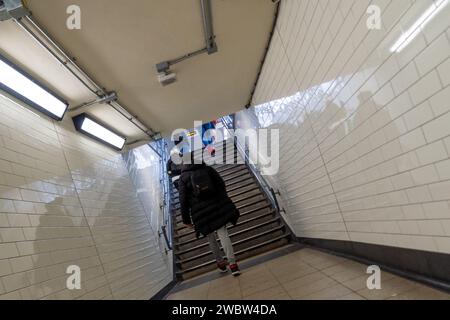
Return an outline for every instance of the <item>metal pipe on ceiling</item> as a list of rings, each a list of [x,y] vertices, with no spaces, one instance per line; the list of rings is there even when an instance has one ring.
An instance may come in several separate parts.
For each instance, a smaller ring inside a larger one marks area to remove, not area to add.
[[[183,61],[193,57],[197,55],[202,54],[207,52],[207,48],[204,48],[184,55],[178,58],[168,61],[169,65],[169,66],[175,64],[176,64]]]
[[[13,20],[40,45],[48,52],[74,76],[91,92],[99,99],[103,99],[109,94],[106,90],[95,82],[82,68],[78,66],[74,59],[69,56],[32,18],[31,16],[27,16]],[[117,101],[111,101],[107,103],[121,115],[125,118],[141,131],[147,135],[150,139],[155,141],[160,139],[159,133],[155,132],[152,128],[144,124],[144,123],[131,113]]]
[[[80,76],[83,74],[77,74],[74,70],[70,68],[69,60],[72,59],[63,58],[59,55],[61,55],[57,47],[51,47],[51,45],[46,44],[44,40],[39,36],[43,34],[39,29],[35,29],[39,32],[33,32],[32,28],[25,23],[24,21],[28,22],[32,21],[30,17],[26,17],[22,18],[13,20],[28,34],[43,48],[47,51],[60,63],[74,76],[88,89],[93,93],[97,95],[98,89],[94,89]]]
[[[63,63],[66,66],[70,65],[81,75],[96,89],[96,93],[101,95],[106,93],[103,87],[99,86],[91,77],[78,66],[73,58],[69,57],[61,47],[57,45],[55,41],[29,16],[25,19],[45,38],[46,42],[47,41],[58,51],[60,55],[62,55],[65,60]]]
[[[217,52],[217,45],[215,41],[215,37],[213,27],[213,22],[211,6],[211,0],[200,0],[201,4],[203,21],[204,35],[205,37],[206,47],[208,54],[211,54]]]
[[[89,107],[90,106],[97,104],[103,104],[118,100],[118,98],[117,93],[113,91],[108,93],[101,98],[98,98],[92,101],[86,102],[76,106],[72,107],[69,108],[68,111],[73,112],[80,109]]]
[[[211,0],[200,0],[202,15],[204,34],[206,46],[203,48],[189,53],[177,58],[161,62],[156,65],[156,69],[158,73],[168,73],[171,66],[178,63],[191,58],[200,54],[207,53],[208,55],[218,52],[218,47],[215,38],[213,27],[213,23],[211,5]]]
[[[110,106],[129,121],[135,125],[135,127],[136,127],[148,136],[154,141],[160,140],[162,138],[160,134],[144,124],[138,117],[133,115],[130,113],[121,105],[116,101],[114,101],[107,104]]]

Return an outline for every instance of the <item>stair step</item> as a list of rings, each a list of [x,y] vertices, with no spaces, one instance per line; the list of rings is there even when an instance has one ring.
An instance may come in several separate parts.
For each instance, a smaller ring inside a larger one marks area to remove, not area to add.
[[[237,208],[240,212],[242,209],[250,207],[250,206],[265,202],[268,202],[264,195],[258,194],[260,195],[256,195],[253,197],[246,200],[252,200],[237,206]],[[177,213],[175,222],[176,222],[175,230],[178,231],[183,229],[187,227],[183,223],[182,225],[181,213]],[[176,211],[180,211],[178,208]]]
[[[212,145],[214,148],[216,152],[216,155],[219,155],[219,153],[226,155],[228,154],[229,155],[234,153],[235,155],[239,155],[240,157],[240,153],[239,151],[234,144],[235,143],[231,143],[222,145],[220,144],[216,145]],[[194,156],[195,159],[199,159],[203,154],[204,153],[197,152]]]
[[[228,180],[224,179],[227,190],[238,187],[239,182],[240,183],[245,183],[251,180],[254,184],[256,182],[255,181],[252,175],[248,172],[247,172],[242,175],[241,175]],[[179,195],[175,188],[173,188],[171,198],[172,200],[177,199]]]
[[[223,178],[225,182],[226,186],[229,185],[230,182],[234,182],[234,179],[242,177],[244,175],[250,175],[250,172],[247,170],[243,171],[242,169],[241,171],[235,172]]]
[[[242,195],[246,193],[251,192],[256,190],[260,190],[258,185],[256,185],[255,183],[251,183],[246,186],[243,186],[233,191],[240,190],[232,193],[228,192],[228,196],[233,200],[234,200],[234,198]],[[172,205],[177,207],[178,208],[179,203],[179,199],[178,198],[174,201],[172,201]]]
[[[290,235],[286,233],[282,235],[253,246],[235,253],[237,258],[242,259],[251,257],[259,254],[288,244]],[[196,266],[177,271],[176,274],[179,279],[186,280],[196,276],[216,269],[216,261],[212,259]],[[272,244],[276,244],[275,246],[268,248]],[[279,245],[275,243],[280,242]]]
[[[259,196],[265,198],[264,194],[262,194],[261,190],[257,187],[253,187],[255,188],[250,188],[247,190],[243,190],[242,192],[234,194],[235,195],[229,195],[229,196],[236,206],[239,206],[242,202],[253,198]],[[173,202],[173,210],[178,211],[176,210],[180,210],[180,204],[179,202],[175,202],[174,204]]]
[[[213,168],[220,173],[221,171],[238,166],[241,166],[246,167],[245,162],[240,164],[232,163],[234,164],[229,164],[223,163],[225,164],[219,164],[213,165]]]
[[[237,189],[232,192],[228,192],[229,197],[233,199],[244,194],[258,190],[261,191],[259,186],[253,183],[246,186],[242,186],[242,187]],[[239,191],[236,191],[237,190]],[[237,192],[234,192],[235,191]]]
[[[225,180],[225,184],[228,191],[229,188],[233,188],[235,187],[241,183],[246,182],[250,180],[254,181],[254,179],[252,175],[248,172],[241,175],[242,176],[235,177],[231,179],[227,180]]]
[[[233,247],[237,247],[237,246],[265,236],[275,232],[283,230],[285,228],[283,225],[279,225],[278,227],[271,229],[255,235],[253,235],[247,238],[239,240],[240,241],[233,242]],[[177,266],[178,265],[182,265],[199,259],[200,258],[213,254],[210,252],[206,252],[190,258],[188,258],[184,260],[180,260],[176,261]]]
[[[218,164],[212,166],[221,176],[224,180],[228,195],[242,213],[236,226],[227,226],[237,258],[244,259],[288,244],[292,237],[279,214],[272,206],[250,169],[243,163],[242,158],[233,145],[233,139],[215,146],[217,154],[227,145],[228,155],[237,162],[233,164]],[[174,261],[176,266],[176,274],[179,279],[187,279],[216,268],[214,258],[209,246],[208,237],[197,238],[195,230],[189,229],[182,223],[179,200],[179,195],[176,189],[171,188],[171,211],[174,223],[173,230]]]
[[[217,155],[220,153],[225,155],[227,154],[229,155],[234,153],[235,155],[239,155],[240,157],[240,153],[239,151],[235,146],[233,142],[233,144],[229,143],[231,144],[227,144],[221,145],[222,144],[216,145],[212,145],[214,148],[216,152],[216,156]],[[197,152],[194,154],[194,158],[197,159],[199,159],[203,154],[204,150],[201,152]]]
[[[233,186],[228,188],[227,189],[227,193],[229,194],[233,192],[242,188],[244,188],[251,185],[254,185],[258,187],[260,186],[256,183],[255,183],[253,179],[250,178],[242,182],[242,184]]]
[[[232,225],[228,225],[228,232],[233,233],[241,231],[247,228],[253,223],[259,224],[268,221],[272,219],[276,216],[274,210],[265,209],[258,212],[258,214],[250,215],[244,220],[239,221],[236,226]],[[179,241],[175,240],[174,243],[174,252],[182,254],[183,251],[186,251],[193,247],[206,243],[208,243],[208,239],[205,237],[197,238],[195,234],[192,234],[192,236],[183,238],[184,239]]]
[[[241,203],[238,205],[236,205],[237,209],[240,210],[245,208],[255,203],[266,200],[266,198],[264,194],[260,193],[259,194],[255,194],[249,195],[250,196],[246,199],[242,199],[238,201],[241,202],[245,200],[253,200],[246,203]],[[180,206],[178,203],[178,205],[174,205],[172,211],[176,218],[181,217],[181,213]],[[259,198],[260,199],[255,199],[255,198]]]
[[[252,236],[260,235],[264,235],[264,232],[277,232],[281,224],[280,220],[276,218],[271,219],[257,226],[254,226],[250,229],[246,230],[242,230],[236,233],[230,234],[231,242],[236,244],[234,246],[235,250],[241,249],[248,244],[244,243],[240,243],[239,241],[247,239]],[[212,253],[210,248],[208,239],[202,238],[206,241],[197,242],[199,243],[194,247],[191,247],[190,251],[182,253],[175,253],[175,261],[181,265],[185,268],[190,266],[194,264],[198,264],[198,259],[208,255]],[[221,245],[219,242],[219,248]]]
[[[220,176],[224,179],[226,179],[232,175],[235,174],[245,172],[249,172],[247,168],[246,167],[236,166],[235,167],[227,170],[223,172],[220,172]]]
[[[280,218],[276,217],[258,224],[257,224],[245,229],[232,233],[229,234],[230,238],[236,237],[236,236],[241,234],[246,233],[259,228],[263,226],[271,224],[276,222],[280,222]],[[206,242],[184,250],[180,251],[175,250],[175,254],[179,256],[202,248],[208,247],[209,241],[206,241]],[[249,219],[249,221],[243,221],[242,224],[247,224],[256,220],[258,219],[252,218],[254,219]],[[206,238],[201,238],[204,239],[208,239]]]
[[[268,213],[269,212],[273,212],[273,210],[270,210],[271,206],[268,202],[265,204],[260,206],[253,209],[247,211],[241,214],[240,218],[241,220],[244,216],[246,218],[252,215],[252,214],[256,214],[258,217],[260,212],[264,210],[269,210]],[[195,236],[195,232],[196,231],[192,230],[190,231],[185,233],[179,234],[175,234],[174,237],[175,242],[179,244],[184,244],[178,239],[184,238],[188,236]],[[232,229],[233,226],[228,227]],[[239,225],[239,221],[237,225]]]
[[[259,188],[250,192],[246,192],[237,196],[233,200],[237,207],[239,207],[239,205],[248,200],[254,199],[256,197],[261,197],[262,199],[266,199],[265,195],[263,194]]]
[[[216,155],[212,160],[214,164],[210,165],[214,168],[219,168],[220,166],[227,165],[238,165],[243,164],[245,163],[242,157],[239,155],[235,153],[234,156],[228,156],[225,154],[223,154],[221,159],[219,154],[216,150]],[[208,160],[206,158],[196,157],[193,159],[199,162],[203,161],[207,162]]]

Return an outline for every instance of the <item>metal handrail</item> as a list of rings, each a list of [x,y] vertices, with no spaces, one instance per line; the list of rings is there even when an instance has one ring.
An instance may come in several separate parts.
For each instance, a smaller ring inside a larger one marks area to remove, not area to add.
[[[284,210],[280,208],[277,197],[277,194],[280,195],[280,192],[273,189],[262,175],[260,170],[258,168],[250,159],[248,154],[248,150],[245,149],[236,137],[235,135],[231,134],[231,129],[234,129],[233,121],[231,116],[226,116],[222,118],[223,124],[230,134],[234,139],[234,143],[237,149],[241,155],[244,159],[245,163],[250,170],[253,175],[257,180],[260,186],[262,187],[263,191],[271,203],[274,208],[279,212],[283,212]]]
[[[171,207],[171,203],[170,194],[171,192],[169,182],[169,178],[167,173],[165,169],[167,161],[167,156],[166,143],[164,140],[160,140],[156,142],[160,159],[160,169],[161,167],[160,183],[162,184],[163,196],[163,202],[162,206],[163,214],[163,224],[158,232],[159,238],[163,234],[168,252],[173,249],[172,242],[172,219],[170,211]]]
[[[167,246],[166,253],[172,250],[172,245],[171,247],[170,241],[167,234],[167,227],[164,225],[162,225],[160,229],[161,229],[158,233],[158,234],[160,238],[162,234],[163,235],[165,240],[166,246]]]

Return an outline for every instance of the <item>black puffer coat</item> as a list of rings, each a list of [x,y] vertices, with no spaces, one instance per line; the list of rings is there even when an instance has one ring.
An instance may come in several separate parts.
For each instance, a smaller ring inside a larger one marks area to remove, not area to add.
[[[215,231],[229,223],[236,224],[240,215],[236,207],[227,194],[224,181],[218,173],[211,167],[204,165],[183,165],[182,172],[179,182],[179,195],[182,218],[185,224],[193,224],[197,233],[197,238],[201,234],[205,236]],[[197,199],[193,194],[191,179],[191,173],[196,170],[207,170],[216,188],[216,196],[209,199]]]

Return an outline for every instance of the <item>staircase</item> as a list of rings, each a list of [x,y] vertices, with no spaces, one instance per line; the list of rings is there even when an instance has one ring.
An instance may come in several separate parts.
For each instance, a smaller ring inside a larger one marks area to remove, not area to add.
[[[238,164],[231,165],[227,164],[213,166],[224,180],[230,197],[240,211],[241,216],[236,226],[227,226],[238,261],[247,258],[287,245],[291,239],[291,234],[277,211],[266,196],[252,172],[246,165]],[[196,239],[195,231],[188,229],[183,225],[179,205],[179,197],[174,187],[171,193],[173,232],[173,244],[176,276],[180,280],[185,280],[210,271],[216,269],[216,264],[209,247],[207,238]],[[236,150],[234,150],[234,160],[238,157]]]

